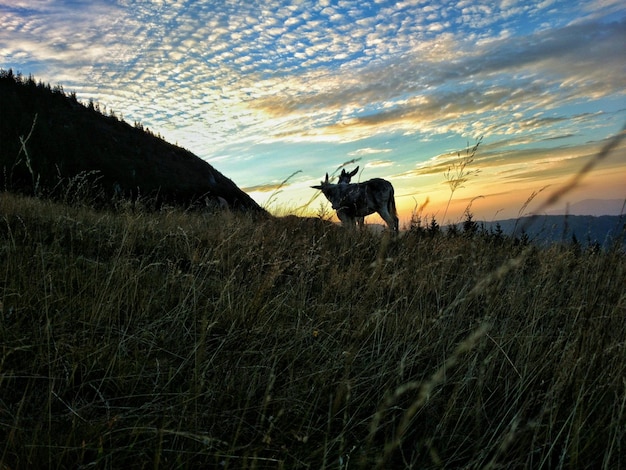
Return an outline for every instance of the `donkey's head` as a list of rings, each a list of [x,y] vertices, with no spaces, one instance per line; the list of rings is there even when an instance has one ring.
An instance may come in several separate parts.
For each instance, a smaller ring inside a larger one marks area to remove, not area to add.
[[[359,165],[351,172],[346,172],[343,168],[338,180],[338,184],[348,184],[351,182],[351,178],[356,175],[359,169]]]
[[[330,185],[329,180],[328,173],[326,173],[325,177],[325,181],[321,181],[320,184],[320,185],[311,186],[311,188],[315,189],[322,190]]]
[[[333,184],[329,182],[328,172],[325,174],[325,180],[320,182],[320,185],[311,186],[311,188],[320,190],[331,203],[334,210],[337,210],[341,208],[344,195],[344,185]]]

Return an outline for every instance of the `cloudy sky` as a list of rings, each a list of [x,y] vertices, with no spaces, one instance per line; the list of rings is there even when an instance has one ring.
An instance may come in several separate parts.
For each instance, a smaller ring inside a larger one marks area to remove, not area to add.
[[[626,6],[622,0],[469,1],[423,0],[290,0],[0,0],[0,65],[74,92],[84,103],[92,99],[131,123],[136,121],[205,159],[275,213],[321,211],[324,200],[308,187],[352,159],[360,166],[359,181],[381,176],[393,182],[403,222],[428,200],[423,213],[442,218],[451,193],[444,174],[483,135],[475,160],[467,170],[481,170],[455,191],[446,219],[458,220],[469,203],[476,216],[489,220],[508,217],[541,205],[542,199],[569,181],[626,122]],[[585,199],[626,199],[626,144],[623,139],[616,149],[559,202],[555,210]],[[524,203],[538,193],[525,210]]]

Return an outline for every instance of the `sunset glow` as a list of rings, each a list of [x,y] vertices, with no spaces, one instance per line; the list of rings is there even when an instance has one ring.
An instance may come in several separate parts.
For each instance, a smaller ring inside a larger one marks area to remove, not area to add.
[[[423,207],[423,215],[457,222],[470,204],[475,217],[490,220],[514,217],[538,208],[547,194],[569,181],[626,124],[626,7],[621,0],[473,1],[385,0],[299,1],[138,1],[0,0],[0,66],[73,91],[82,102],[94,101],[131,123],[135,121],[206,160],[272,212],[305,215],[323,212],[325,200],[309,187],[351,160],[348,170],[360,165],[359,181],[381,176],[394,184],[402,227],[414,210]],[[567,211],[569,206],[586,199],[626,200],[626,145],[624,141],[550,211]],[[443,174],[483,137],[470,170],[479,170],[454,192],[447,214],[451,190]]]

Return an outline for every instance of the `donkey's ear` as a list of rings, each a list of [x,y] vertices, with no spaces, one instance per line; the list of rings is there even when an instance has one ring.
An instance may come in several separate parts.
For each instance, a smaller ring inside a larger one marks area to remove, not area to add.
[[[356,175],[359,169],[359,166],[357,166],[353,171],[348,174],[348,176],[352,177]]]
[[[322,186],[320,185],[314,185],[316,186],[311,186],[311,188],[321,190],[322,188]]]
[[[328,173],[326,173],[325,178],[325,183],[328,183],[329,182],[329,178]]]

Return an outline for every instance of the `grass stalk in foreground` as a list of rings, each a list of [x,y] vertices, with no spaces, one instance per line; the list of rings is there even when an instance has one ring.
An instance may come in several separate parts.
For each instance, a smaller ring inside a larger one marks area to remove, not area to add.
[[[436,467],[495,468],[506,466],[540,468],[619,467],[622,462],[625,382],[623,337],[626,332],[625,261],[623,252],[589,252],[558,245],[543,250],[480,236],[465,237],[411,233],[395,241],[370,232],[349,232],[321,220],[287,218],[256,221],[233,213],[208,217],[174,210],[157,213],[131,211],[114,214],[2,194],[2,252],[0,391],[0,459],[6,468],[96,466],[107,468],[131,467],[308,468]]]

